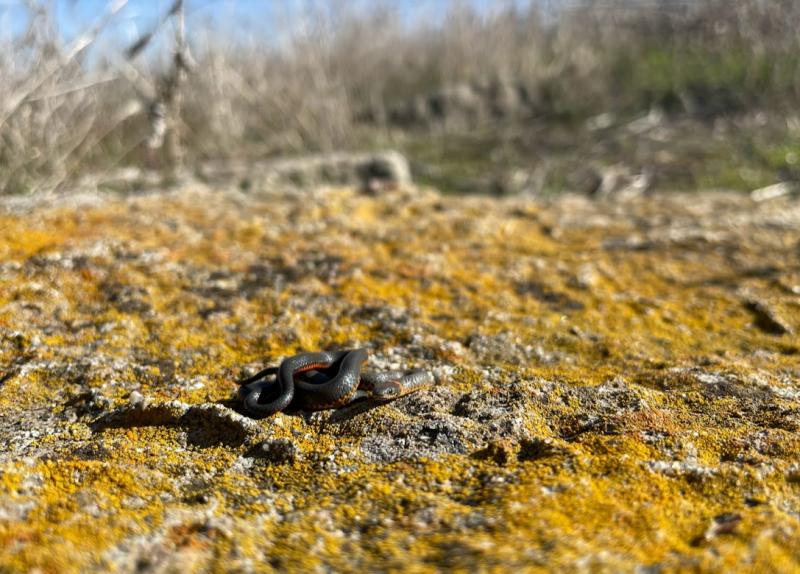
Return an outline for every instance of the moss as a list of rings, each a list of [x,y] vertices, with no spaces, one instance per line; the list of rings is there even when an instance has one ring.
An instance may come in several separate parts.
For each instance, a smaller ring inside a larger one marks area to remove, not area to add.
[[[76,213],[68,209],[41,210],[36,217],[1,216],[0,254],[21,267],[9,267],[0,288],[0,325],[3,331],[2,358],[4,367],[25,359],[0,386],[0,417],[33,429],[52,419],[48,432],[12,444],[29,458],[3,458],[0,481],[0,570],[66,572],[135,568],[124,557],[219,571],[235,568],[435,571],[529,569],[630,570],[638,566],[709,571],[757,566],[787,572],[800,567],[792,551],[800,543],[799,486],[786,478],[800,452],[795,430],[797,358],[789,338],[759,331],[737,293],[742,286],[770,301],[786,322],[800,328],[800,312],[775,278],[790,269],[796,242],[792,229],[748,224],[722,238],[682,239],[654,232],[638,243],[619,242],[644,233],[637,222],[648,221],[661,233],[663,218],[701,219],[664,198],[613,208],[599,204],[534,204],[445,197],[429,192],[368,197],[345,190],[329,190],[305,199],[257,199],[241,209],[224,194],[200,193],[116,200]],[[460,418],[463,433],[479,432],[495,421],[469,418],[462,401],[493,405],[510,400],[520,425],[491,456],[472,456],[488,447],[465,440],[464,452],[379,463],[366,454],[370,428],[403,429],[419,420],[419,413],[385,405],[344,428],[326,418],[285,415],[257,422],[259,438],[291,440],[298,450],[294,463],[251,458],[251,438],[224,443],[204,439],[202,421],[175,423],[175,417],[119,426],[100,425],[105,410],[126,405],[133,390],[156,402],[229,403],[241,370],[273,363],[297,350],[370,343],[381,351],[409,352],[402,361],[445,368],[436,397],[453,397],[456,407],[431,405],[433,416]],[[715,516],[734,512],[742,518],[728,534],[707,534]],[[751,204],[707,201],[711,213],[726,209],[745,222]],[[83,397],[90,388],[111,402],[104,408]],[[590,286],[575,279],[587,264],[596,271]],[[25,429],[1,428],[5,441],[22,437]],[[42,265],[42,254],[59,256]]]

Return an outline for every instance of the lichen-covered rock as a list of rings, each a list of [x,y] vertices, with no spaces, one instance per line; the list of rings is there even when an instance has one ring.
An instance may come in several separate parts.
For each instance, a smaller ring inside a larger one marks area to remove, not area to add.
[[[298,459],[300,455],[299,450],[291,439],[282,438],[278,439],[264,441],[254,446],[248,453],[252,457],[262,459],[274,463],[295,463]]]
[[[262,166],[269,182],[276,183],[290,183],[300,187],[324,184],[345,185],[357,185],[366,190],[375,192],[380,188],[409,186],[412,181],[410,166],[405,156],[395,151],[369,154],[349,153],[334,153],[290,159],[282,159]]]
[[[192,185],[177,192],[126,197],[77,195],[60,198],[14,198],[0,203],[0,474],[0,571],[61,572],[491,570],[654,571],[797,571],[800,539],[800,347],[795,334],[800,328],[800,204],[789,196],[762,202],[727,194],[694,194],[595,202],[568,196],[544,204],[521,198],[449,197],[400,185],[372,195],[348,188],[280,192],[256,186],[248,193]],[[234,381],[299,350],[368,346],[371,369],[427,368],[435,375],[435,387],[384,405],[357,403],[336,411],[283,413],[256,421],[241,414]]]

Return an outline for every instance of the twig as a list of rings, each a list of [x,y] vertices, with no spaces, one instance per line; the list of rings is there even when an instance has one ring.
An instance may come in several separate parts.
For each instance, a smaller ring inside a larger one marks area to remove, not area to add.
[[[60,70],[65,64],[73,62],[84,50],[93,44],[99,33],[118,12],[127,4],[128,0],[112,0],[107,6],[104,14],[90,27],[72,41],[62,61],[55,60],[48,65],[38,74],[33,75],[26,84],[9,98],[4,110],[0,110],[0,129],[4,126],[8,119],[19,109],[20,105],[24,102],[50,78]]]

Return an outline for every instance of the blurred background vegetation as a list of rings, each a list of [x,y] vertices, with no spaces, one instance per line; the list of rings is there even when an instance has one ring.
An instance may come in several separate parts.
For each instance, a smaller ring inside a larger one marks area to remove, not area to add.
[[[790,0],[618,0],[473,3],[441,0],[436,17],[414,16],[413,1],[364,2],[332,0],[293,4],[291,19],[275,20],[275,11],[254,5],[246,17],[264,26],[221,25],[217,18],[184,19],[195,5],[178,1],[155,8],[147,28],[140,26],[130,40],[114,32],[128,17],[126,0],[93,5],[93,17],[78,30],[66,29],[59,14],[72,8],[53,1],[0,2],[0,94],[0,193],[13,194],[75,188],[125,169],[143,172],[202,172],[205,165],[240,164],[300,153],[395,148],[409,156],[415,179],[457,192],[556,194],[568,189],[592,194],[628,190],[722,188],[750,191],[776,184],[794,185],[800,176],[800,3]]]

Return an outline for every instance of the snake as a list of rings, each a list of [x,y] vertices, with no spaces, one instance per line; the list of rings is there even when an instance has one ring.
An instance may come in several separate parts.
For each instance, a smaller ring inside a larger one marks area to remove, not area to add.
[[[242,400],[246,412],[255,416],[264,417],[286,409],[291,405],[304,410],[322,410],[339,408],[361,399],[377,402],[387,402],[433,385],[432,373],[423,370],[372,372],[361,372],[368,359],[367,349],[360,348],[341,351],[304,352],[284,359],[278,367],[269,367],[239,382],[239,396]],[[276,384],[279,390],[264,401],[265,390]],[[275,384],[266,379],[271,375],[276,375]]]

